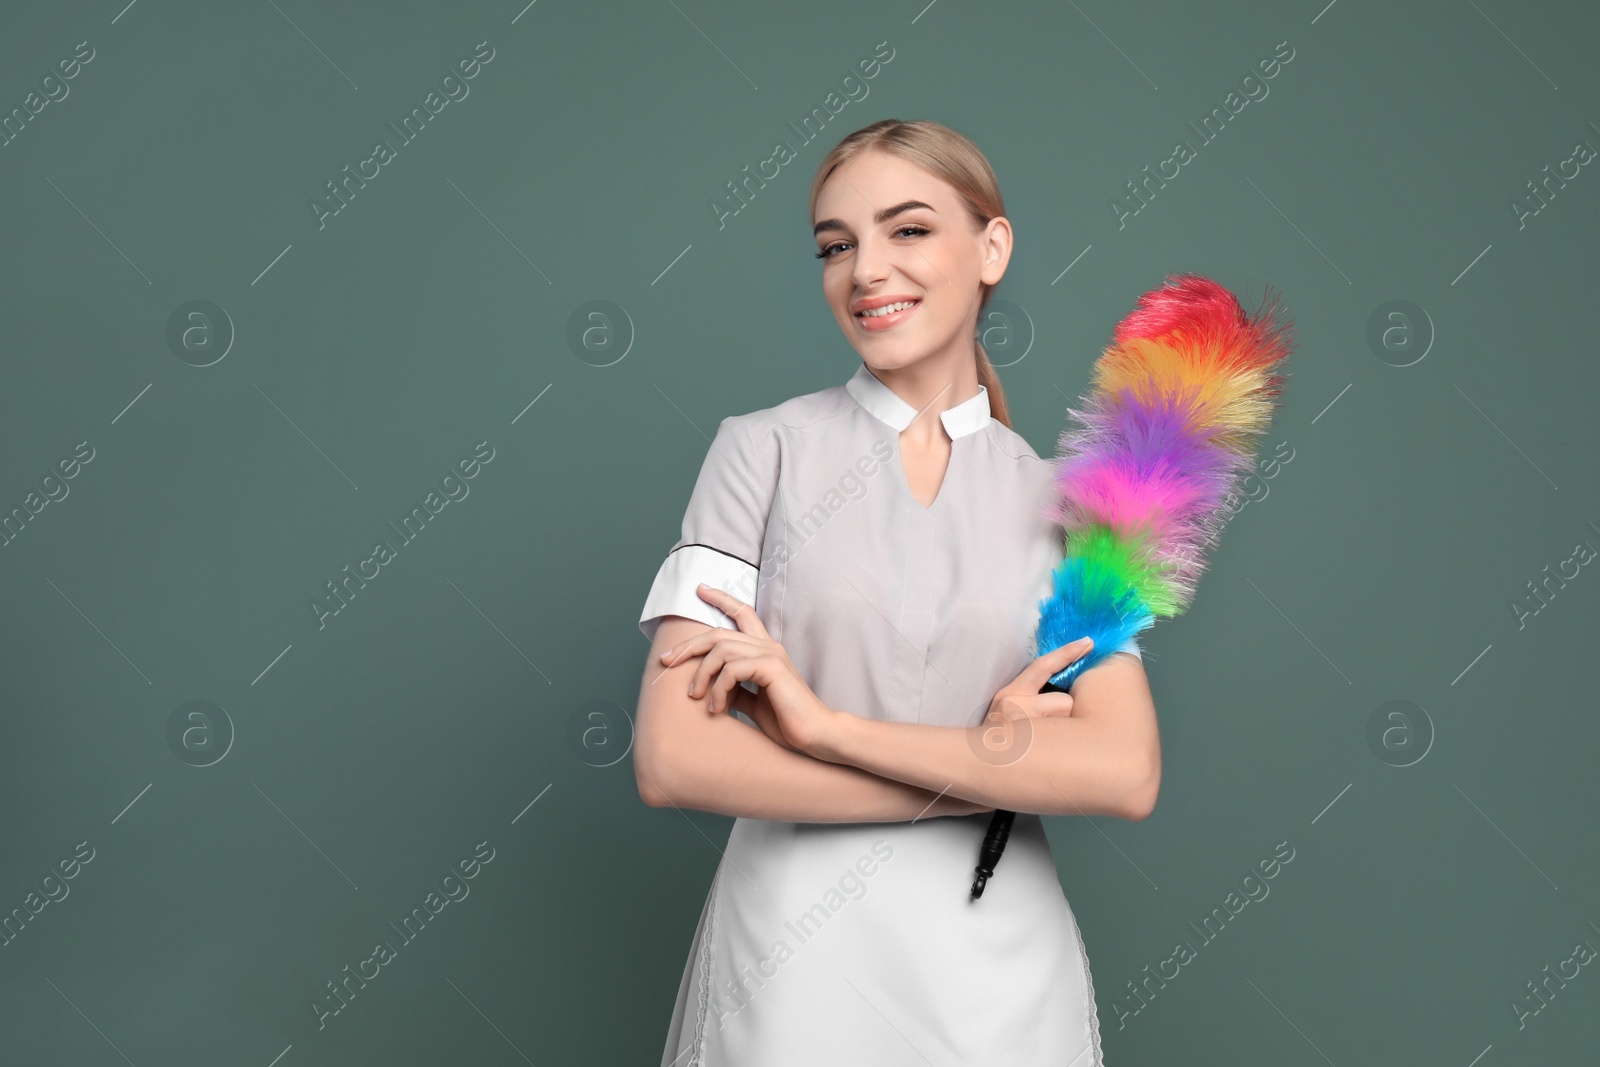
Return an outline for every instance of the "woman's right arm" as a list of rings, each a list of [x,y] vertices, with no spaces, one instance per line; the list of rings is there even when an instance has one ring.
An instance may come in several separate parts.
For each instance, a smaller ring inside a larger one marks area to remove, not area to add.
[[[778,821],[825,823],[906,821],[990,810],[970,801],[888,779],[854,767],[823,761],[785,748],[732,714],[710,714],[707,697],[695,701],[687,693],[700,657],[661,669],[661,654],[673,646],[710,628],[705,623],[669,614],[659,620],[641,683],[633,757],[640,798],[651,807],[675,806],[733,816]]]

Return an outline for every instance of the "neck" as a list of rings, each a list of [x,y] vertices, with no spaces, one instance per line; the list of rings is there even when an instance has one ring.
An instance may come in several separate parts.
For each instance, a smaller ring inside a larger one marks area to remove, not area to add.
[[[953,356],[933,355],[901,367],[886,369],[867,367],[883,384],[918,412],[917,417],[901,434],[944,434],[940,413],[963,403],[978,395],[979,385],[976,369],[976,351],[970,348],[965,355],[957,354]]]

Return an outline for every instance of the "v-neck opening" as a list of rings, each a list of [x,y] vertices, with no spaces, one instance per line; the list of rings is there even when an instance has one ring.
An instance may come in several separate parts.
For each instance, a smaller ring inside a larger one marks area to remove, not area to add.
[[[907,497],[921,513],[929,513],[945,498],[956,463],[957,443],[963,438],[953,438],[950,442],[950,454],[933,499],[926,506],[918,499],[910,484],[909,474],[906,468],[900,439],[897,433],[895,440],[895,460],[899,475],[899,482]]]
[[[900,435],[919,414],[909,404],[895,394],[862,363],[844,388],[866,415],[894,432],[895,465],[899,472],[897,479],[905,495],[920,513],[930,513],[941,507],[940,503],[949,493],[960,442],[985,430],[993,418],[989,405],[987,388],[980,384],[979,392],[969,399],[939,413],[938,418],[950,442],[950,455],[933,499],[924,505],[913,492],[901,445]]]

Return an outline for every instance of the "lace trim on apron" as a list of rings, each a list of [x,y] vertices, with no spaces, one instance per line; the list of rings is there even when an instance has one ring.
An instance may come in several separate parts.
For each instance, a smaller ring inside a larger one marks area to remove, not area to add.
[[[692,1056],[687,1067],[704,1067],[703,1057],[706,1027],[706,1021],[711,993],[713,951],[715,943],[717,913],[720,907],[719,889],[723,864],[719,863],[710,889],[711,903],[708,910],[707,923],[699,961],[698,1008]]]
[[[1103,1067],[1100,1033],[1094,989],[1085,943],[1075,917],[1068,904],[1075,938],[1078,946],[1084,979],[1085,1014],[1089,1024],[1091,1060],[1087,1067]]]

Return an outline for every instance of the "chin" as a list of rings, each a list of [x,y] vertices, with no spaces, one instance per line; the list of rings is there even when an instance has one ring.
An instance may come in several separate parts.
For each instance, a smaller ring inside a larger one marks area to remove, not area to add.
[[[922,353],[903,355],[897,352],[887,353],[880,351],[873,351],[869,354],[861,352],[858,348],[858,353],[861,357],[863,362],[873,371],[895,371],[916,363],[922,358]]]
[[[923,360],[943,347],[929,341],[925,338],[908,335],[890,341],[886,339],[867,338],[866,343],[857,345],[857,351],[871,369],[895,370],[915,364]]]

